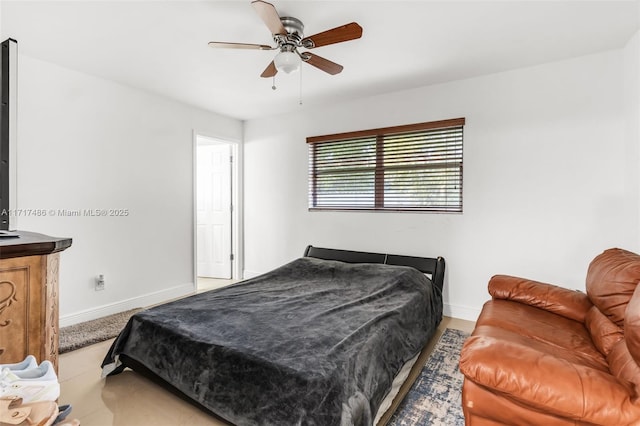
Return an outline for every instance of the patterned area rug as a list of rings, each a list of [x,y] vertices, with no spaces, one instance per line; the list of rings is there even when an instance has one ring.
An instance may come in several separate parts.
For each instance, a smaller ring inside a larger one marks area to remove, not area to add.
[[[433,425],[456,425],[464,426],[464,420],[461,404],[461,395],[463,376],[458,367],[459,358],[461,347],[469,334],[463,331],[447,328],[434,348],[422,371],[405,398],[387,424],[396,426]]]
[[[59,352],[60,354],[78,349],[116,337],[124,327],[131,316],[142,309],[138,308],[132,310],[127,311],[94,320],[72,325],[60,329],[59,338]]]

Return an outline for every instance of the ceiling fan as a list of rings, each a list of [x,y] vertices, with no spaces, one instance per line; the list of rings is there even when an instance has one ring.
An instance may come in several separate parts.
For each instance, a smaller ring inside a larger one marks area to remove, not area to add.
[[[292,17],[280,17],[272,4],[261,0],[255,0],[250,3],[271,32],[276,46],[257,44],[222,42],[208,42],[209,46],[216,48],[251,49],[258,50],[276,50],[280,51],[260,76],[264,78],[274,77],[279,70],[289,74],[299,69],[303,61],[319,69],[332,75],[338,74],[343,70],[343,66],[309,52],[299,52],[298,48],[310,49],[360,38],[362,34],[362,27],[354,22],[307,37],[303,35],[304,25],[299,19]]]

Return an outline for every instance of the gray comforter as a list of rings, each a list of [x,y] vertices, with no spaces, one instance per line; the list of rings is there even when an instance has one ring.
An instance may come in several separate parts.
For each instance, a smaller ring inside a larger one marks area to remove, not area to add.
[[[353,264],[309,258],[300,258],[264,275],[217,290],[199,294],[140,312],[133,316],[113,344],[102,364],[104,374],[117,374],[125,368],[118,360],[121,353],[135,360],[192,399],[226,420],[238,425],[371,425],[380,403],[388,392],[393,379],[403,364],[415,356],[432,336],[442,316],[442,300],[440,292],[422,273],[410,267],[370,264]]]

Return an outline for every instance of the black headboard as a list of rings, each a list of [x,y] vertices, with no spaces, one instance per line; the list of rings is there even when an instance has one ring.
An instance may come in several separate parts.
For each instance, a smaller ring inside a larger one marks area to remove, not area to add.
[[[363,252],[315,247],[308,245],[303,256],[308,257],[312,257],[327,260],[336,260],[349,263],[371,263],[395,265],[412,267],[424,273],[430,274],[432,282],[442,291],[444,278],[445,265],[445,261],[444,257],[428,258],[399,255]]]

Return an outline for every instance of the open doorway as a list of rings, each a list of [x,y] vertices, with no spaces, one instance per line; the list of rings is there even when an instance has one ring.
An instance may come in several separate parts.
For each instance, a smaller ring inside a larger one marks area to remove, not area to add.
[[[237,161],[238,145],[234,143],[202,135],[196,133],[195,140],[195,226],[194,234],[195,244],[195,273],[197,291],[204,291],[234,283],[239,278],[236,255],[238,248],[237,226],[238,218],[236,205],[238,172]]]

